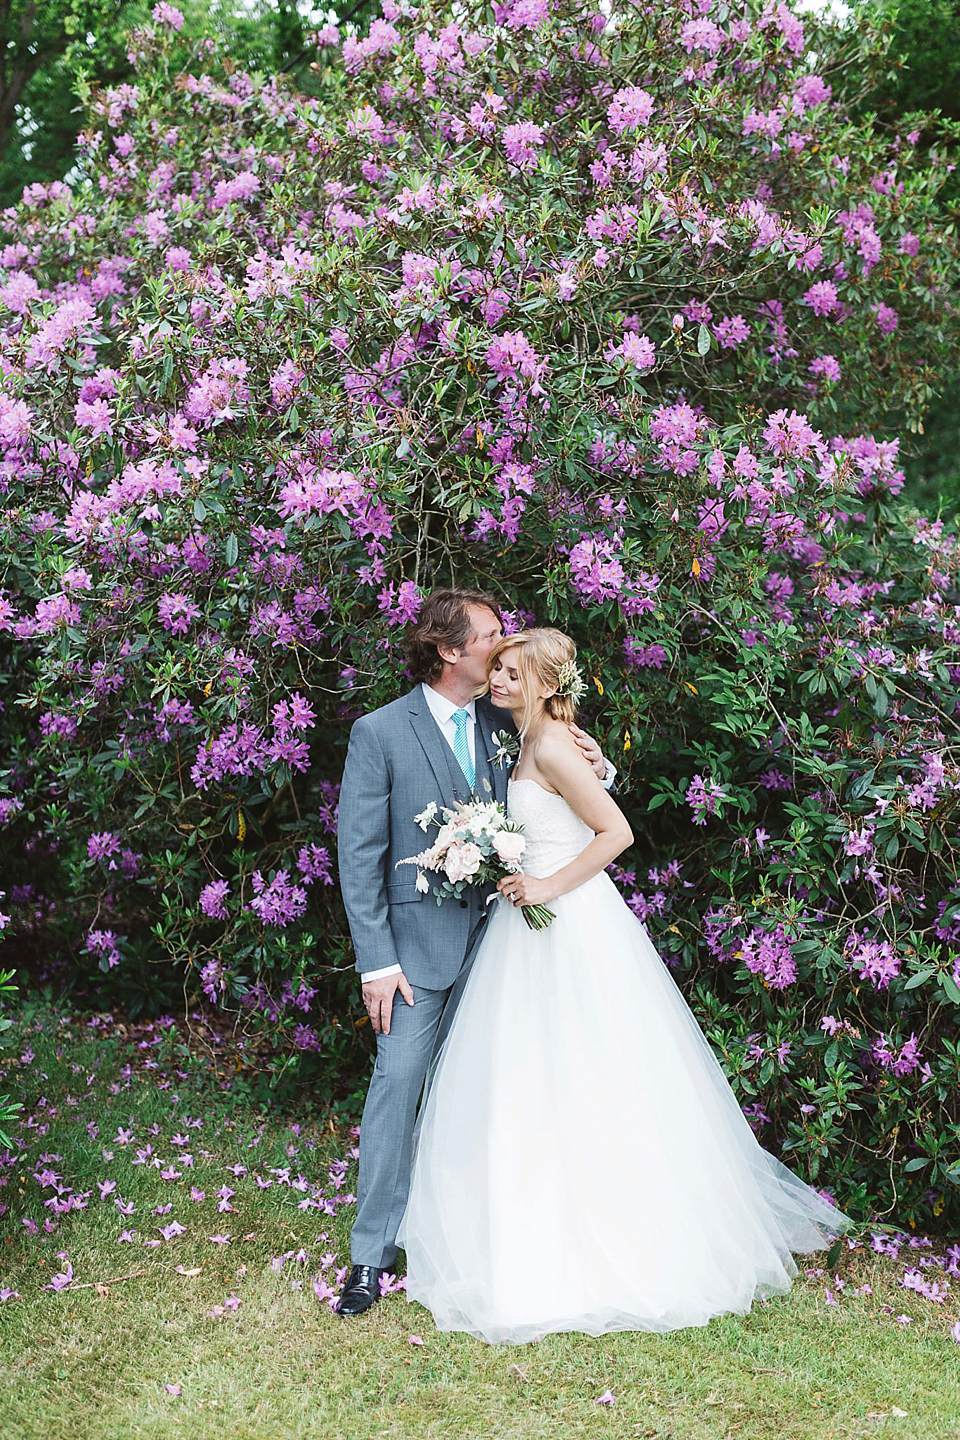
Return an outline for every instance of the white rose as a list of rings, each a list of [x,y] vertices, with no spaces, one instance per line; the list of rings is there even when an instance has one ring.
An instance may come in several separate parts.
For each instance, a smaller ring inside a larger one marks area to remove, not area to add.
[[[525,838],[521,833],[508,831],[500,831],[494,836],[493,845],[499,859],[505,864],[518,862],[525,849]]]
[[[444,863],[444,869],[449,880],[453,883],[472,877],[479,869],[483,857],[479,847],[471,843],[461,845],[457,844],[451,845],[447,852]]]

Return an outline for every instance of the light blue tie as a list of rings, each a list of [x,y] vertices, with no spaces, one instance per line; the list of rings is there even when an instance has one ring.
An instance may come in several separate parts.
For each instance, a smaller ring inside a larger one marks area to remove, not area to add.
[[[462,708],[453,712],[452,718],[456,726],[456,731],[453,748],[455,757],[469,785],[472,793],[475,785],[475,767],[471,758],[467,735],[468,712]]]

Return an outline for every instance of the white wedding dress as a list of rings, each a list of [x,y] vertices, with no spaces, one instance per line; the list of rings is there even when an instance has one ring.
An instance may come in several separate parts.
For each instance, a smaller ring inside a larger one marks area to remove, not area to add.
[[[526,1342],[550,1332],[664,1331],[703,1324],[723,1312],[748,1312],[753,1300],[787,1291],[797,1270],[791,1253],[820,1250],[852,1223],[759,1146],[705,1038],[647,935],[603,872],[550,905],[557,918],[542,933],[529,931],[519,910],[497,900],[421,1108],[410,1196],[398,1241],[407,1253],[407,1296],[429,1308],[439,1329],[464,1331],[492,1342]],[[525,778],[509,783],[509,813],[526,828],[525,872],[548,876],[579,854],[593,835],[562,798]]]

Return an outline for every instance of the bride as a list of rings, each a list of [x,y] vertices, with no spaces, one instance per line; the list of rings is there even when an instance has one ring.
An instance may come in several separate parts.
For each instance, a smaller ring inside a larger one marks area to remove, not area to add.
[[[424,1097],[409,1200],[398,1238],[407,1256],[407,1295],[430,1308],[439,1329],[467,1332],[491,1342],[525,1342],[555,1331],[671,1330],[705,1323],[716,1314],[748,1311],[754,1299],[787,1291],[797,1270],[791,1253],[820,1250],[852,1223],[759,1146],[710,1047],[639,921],[633,916],[604,870],[633,840],[625,817],[584,762],[568,729],[581,683],[570,638],[550,629],[534,629],[501,639],[490,656],[490,698],[516,720],[523,744],[508,790],[508,813],[525,828],[524,873],[506,878]],[[546,904],[556,917],[542,932],[528,930],[519,906]]]

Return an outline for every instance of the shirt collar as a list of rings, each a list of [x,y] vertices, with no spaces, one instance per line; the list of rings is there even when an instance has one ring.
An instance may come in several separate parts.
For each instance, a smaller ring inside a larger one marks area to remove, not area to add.
[[[476,699],[469,701],[465,706],[459,706],[435,690],[425,682],[421,682],[423,690],[430,711],[437,723],[442,725],[449,721],[455,712],[460,709],[465,709],[471,720],[476,721]]]

